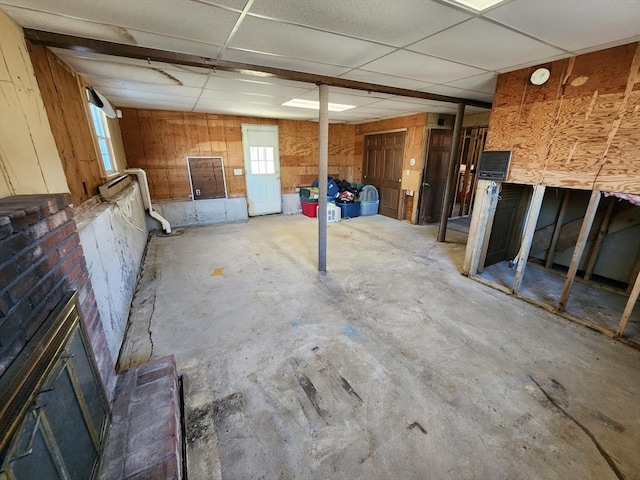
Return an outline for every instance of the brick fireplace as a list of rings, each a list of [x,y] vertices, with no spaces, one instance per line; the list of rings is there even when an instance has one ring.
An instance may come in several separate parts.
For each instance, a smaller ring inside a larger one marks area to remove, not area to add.
[[[72,211],[70,207],[71,197],[67,194],[48,194],[44,195],[20,195],[0,199],[0,376],[2,375],[69,290],[77,290],[80,307],[103,385],[108,396],[112,398],[116,380],[114,368],[102,326]]]

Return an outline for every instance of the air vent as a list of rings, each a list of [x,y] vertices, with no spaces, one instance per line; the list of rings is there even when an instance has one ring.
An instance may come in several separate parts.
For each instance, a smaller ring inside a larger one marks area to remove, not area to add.
[[[483,151],[481,155],[477,176],[479,179],[496,180],[506,180],[512,152],[510,151]]]
[[[117,195],[130,185],[134,181],[130,175],[122,175],[99,187],[99,191],[100,195],[106,199],[110,199]]]

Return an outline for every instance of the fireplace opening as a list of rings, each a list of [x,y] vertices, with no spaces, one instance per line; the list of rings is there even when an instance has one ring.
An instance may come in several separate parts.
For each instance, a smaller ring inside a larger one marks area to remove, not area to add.
[[[69,292],[43,324],[17,358],[0,378],[0,479],[24,480],[31,479],[91,479],[97,476],[110,418],[109,404],[95,362],[81,316],[76,292]]]

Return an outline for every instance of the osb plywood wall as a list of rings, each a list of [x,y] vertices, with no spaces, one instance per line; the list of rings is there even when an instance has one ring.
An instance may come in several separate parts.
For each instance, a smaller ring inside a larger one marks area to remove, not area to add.
[[[244,161],[241,128],[242,123],[278,125],[279,137],[282,192],[291,192],[294,186],[309,185],[318,177],[318,124],[314,122],[279,120],[197,113],[191,113],[122,108],[123,116],[120,122],[126,155],[130,166],[143,168],[147,171],[152,199],[189,199],[190,192],[186,156],[222,156],[224,161],[228,197],[246,196],[245,176],[234,176],[234,169],[244,169]],[[334,177],[352,181],[360,178],[361,167],[354,159],[354,125],[329,125],[329,173]]]
[[[551,71],[551,77],[545,85],[535,86],[529,82],[530,75],[538,66],[499,75],[491,116],[486,150],[513,150],[512,161],[507,182],[541,184],[552,186],[639,194],[640,190],[640,71],[640,43],[633,43],[542,65]]]
[[[27,42],[35,73],[42,95],[59,156],[62,162],[68,186],[74,203],[77,204],[97,194],[99,186],[108,180],[103,171],[88,111],[88,104],[84,90],[85,81],[45,47]],[[112,141],[116,162],[120,168],[126,168],[119,128],[116,120],[109,120]]]

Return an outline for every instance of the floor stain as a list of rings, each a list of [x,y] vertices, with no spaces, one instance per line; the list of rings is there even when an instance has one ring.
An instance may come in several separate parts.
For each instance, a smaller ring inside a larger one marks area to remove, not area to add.
[[[188,412],[185,424],[186,434],[186,441],[189,443],[193,443],[196,441],[209,436],[209,425],[206,420],[211,412],[211,405],[208,404]]]
[[[244,398],[242,394],[237,392],[215,401],[214,400],[212,409],[215,423],[222,422],[229,416],[244,409]]]
[[[225,267],[217,267],[212,271],[210,275],[213,277],[216,276],[224,277],[224,273]]]
[[[361,405],[363,404],[363,400],[344,377],[340,376],[340,378],[342,382],[342,386],[344,390],[356,399],[359,403]]]
[[[414,422],[407,426],[407,429],[411,430],[415,428],[418,428],[422,433],[426,435],[427,433],[426,429],[424,429],[419,422]]]

